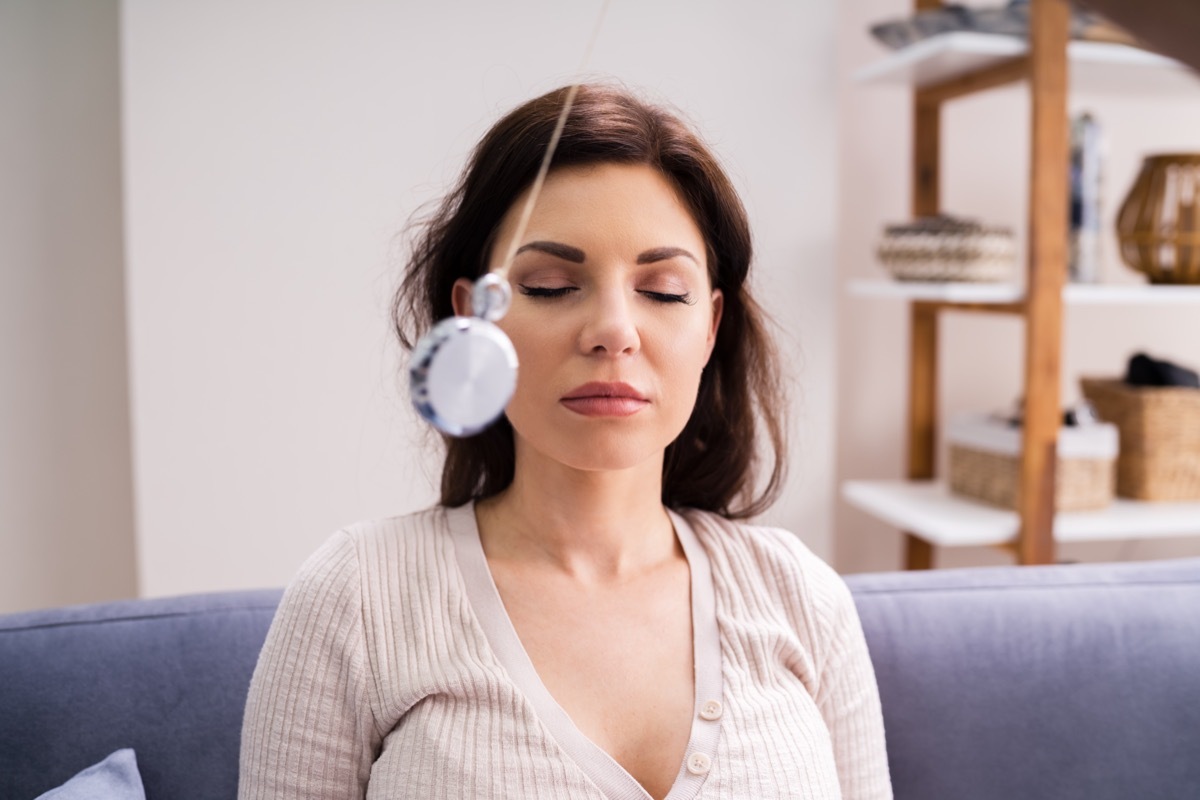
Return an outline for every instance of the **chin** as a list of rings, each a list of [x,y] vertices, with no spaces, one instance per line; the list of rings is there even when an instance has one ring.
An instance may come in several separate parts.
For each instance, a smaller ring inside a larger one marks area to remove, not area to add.
[[[634,469],[645,464],[647,460],[654,459],[657,463],[661,463],[662,450],[646,457],[631,457],[629,452],[605,454],[590,453],[586,455],[582,454],[577,458],[569,458],[559,459],[564,465],[582,472],[620,472]]]
[[[527,445],[551,460],[570,468],[584,472],[624,471],[634,469],[652,462],[660,464],[666,447],[674,439],[660,436],[650,437],[629,432],[609,430],[596,430],[583,434],[575,433],[540,437],[524,437]]]
[[[572,442],[569,447],[561,448],[559,455],[556,459],[565,465],[583,471],[621,471],[636,468],[651,460],[661,460],[665,447],[659,447],[654,444],[630,441],[631,437],[619,436],[584,437]]]

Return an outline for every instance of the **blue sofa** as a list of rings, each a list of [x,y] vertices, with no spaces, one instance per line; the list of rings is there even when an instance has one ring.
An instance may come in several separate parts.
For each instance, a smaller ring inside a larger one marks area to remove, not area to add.
[[[1002,568],[850,576],[880,684],[894,787],[897,800],[1200,798],[1200,559],[1108,565]],[[253,666],[281,593],[276,590],[135,601],[0,616],[0,799],[30,800],[120,747],[134,747],[149,800],[229,800],[235,797],[241,713]]]

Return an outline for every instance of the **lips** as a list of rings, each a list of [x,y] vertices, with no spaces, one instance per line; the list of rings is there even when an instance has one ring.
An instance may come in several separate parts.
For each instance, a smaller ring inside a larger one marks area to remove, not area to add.
[[[648,399],[630,385],[618,382],[590,382],[577,387],[561,398],[560,402],[568,409],[584,416],[601,416],[626,417],[636,413],[649,404]]]

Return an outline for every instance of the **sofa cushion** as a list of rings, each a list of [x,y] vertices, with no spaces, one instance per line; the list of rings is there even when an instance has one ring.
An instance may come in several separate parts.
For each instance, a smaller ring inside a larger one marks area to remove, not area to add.
[[[1015,567],[849,576],[880,686],[896,800],[1051,798],[1055,800],[1200,797],[1200,559],[1103,565]]]
[[[136,758],[133,750],[127,748],[114,752],[102,761],[83,770],[64,784],[51,790],[40,796],[35,800],[145,800],[145,793],[138,772]]]
[[[0,798],[34,798],[120,748],[134,748],[148,800],[228,800],[235,797],[241,721],[251,675],[281,592],[272,590],[110,603],[19,614],[0,617]]]

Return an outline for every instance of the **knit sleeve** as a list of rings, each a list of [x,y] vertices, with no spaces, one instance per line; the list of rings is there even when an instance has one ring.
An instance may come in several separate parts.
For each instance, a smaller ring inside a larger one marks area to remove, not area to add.
[[[238,800],[302,800],[364,798],[372,763],[381,742],[370,707],[370,677],[365,651],[359,566],[354,542],[346,532],[339,532],[307,560],[285,593],[274,618],[253,676],[243,722]]]
[[[831,735],[843,800],[890,800],[892,793],[886,751],[881,704],[877,685],[865,638],[850,591],[840,577],[829,570],[832,580],[828,588],[827,649],[821,669],[816,700]]]

